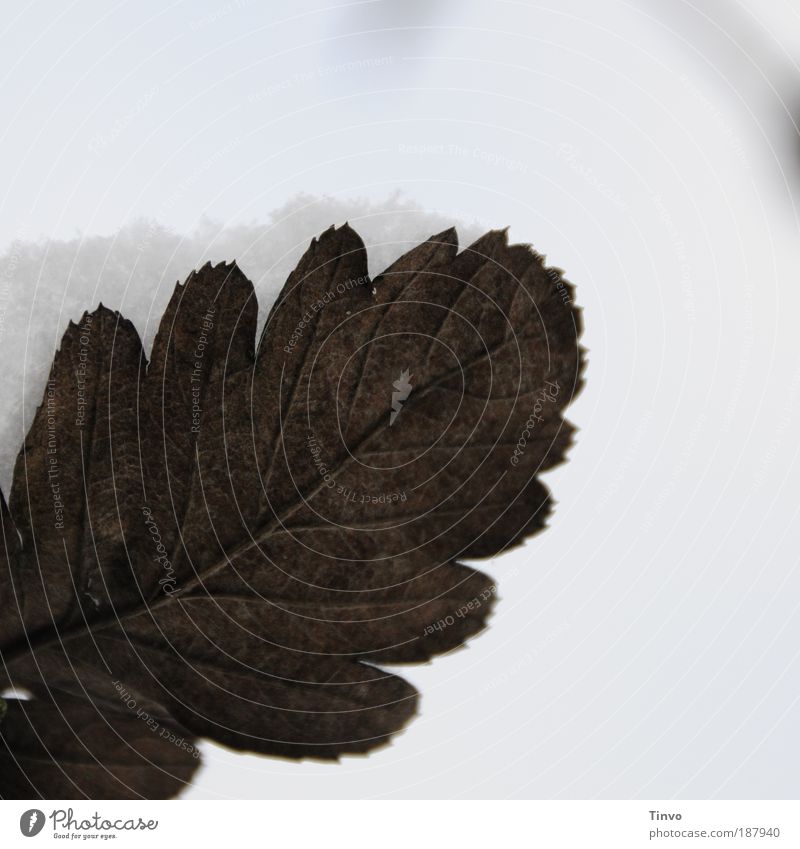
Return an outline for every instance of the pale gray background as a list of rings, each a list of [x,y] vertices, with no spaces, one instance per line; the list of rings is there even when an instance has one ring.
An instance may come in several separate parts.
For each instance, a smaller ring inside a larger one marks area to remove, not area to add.
[[[100,299],[131,316],[149,340],[174,280],[205,259],[239,258],[265,302],[308,239],[327,224],[349,218],[373,248],[373,272],[414,239],[454,220],[464,233],[510,224],[512,239],[531,242],[578,285],[590,355],[587,388],[570,413],[581,429],[570,463],[547,476],[559,503],[549,530],[524,548],[487,565],[500,582],[501,600],[489,630],[464,651],[403,673],[423,691],[421,717],[387,749],[336,766],[239,756],[209,745],[191,797],[796,797],[800,789],[800,649],[798,548],[800,381],[798,357],[800,148],[792,118],[800,104],[800,19],[790,0],[605,0],[294,2],[6,2],[0,28],[0,247],[1,481],[7,491],[13,459],[64,324]]]

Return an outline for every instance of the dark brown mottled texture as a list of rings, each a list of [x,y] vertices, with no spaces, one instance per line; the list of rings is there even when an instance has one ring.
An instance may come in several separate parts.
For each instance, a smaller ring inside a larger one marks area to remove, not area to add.
[[[364,245],[347,224],[314,239],[271,311],[256,346],[257,303],[252,285],[235,264],[207,265],[177,288],[160,324],[149,365],[131,322],[102,306],[68,329],[54,361],[49,385],[17,462],[9,502],[2,501],[2,569],[0,573],[0,644],[5,682],[30,691],[30,701],[10,699],[0,725],[0,797],[139,797],[176,795],[198,765],[192,746],[204,737],[237,749],[273,755],[332,759],[378,747],[404,726],[418,708],[415,688],[374,664],[423,661],[457,647],[484,627],[496,595],[492,580],[462,561],[498,554],[542,529],[549,510],[549,492],[536,476],[563,460],[574,430],[561,415],[581,384],[580,320],[570,285],[527,246],[509,246],[504,232],[490,232],[459,254],[454,230],[447,231],[412,249],[375,280],[369,280]]]

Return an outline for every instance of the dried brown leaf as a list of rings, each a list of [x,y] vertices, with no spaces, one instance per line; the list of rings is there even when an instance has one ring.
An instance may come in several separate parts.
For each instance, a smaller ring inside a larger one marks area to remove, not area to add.
[[[257,307],[253,286],[235,264],[207,265],[177,287],[161,322],[149,364],[131,322],[102,306],[68,328],[54,361],[48,387],[17,462],[8,506],[2,501],[3,556],[0,637],[6,682],[31,692],[30,701],[12,700],[0,727],[0,797],[130,797],[175,795],[193,774],[198,737],[272,756],[335,758],[384,744],[417,711],[417,693],[407,682],[374,664],[423,661],[457,647],[484,627],[496,595],[492,580],[463,561],[497,555],[544,527],[550,493],[536,476],[563,460],[574,431],[561,414],[581,384],[580,321],[571,286],[527,246],[509,246],[504,232],[490,232],[459,254],[454,230],[447,231],[414,248],[372,281],[362,240],[346,225],[314,240],[287,282],[255,346]]]

